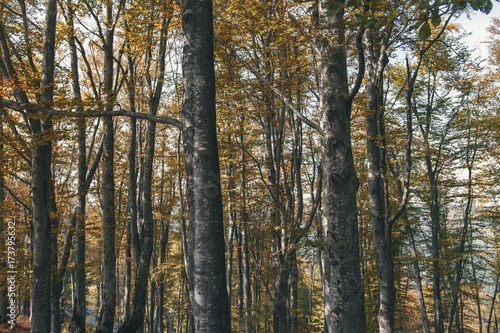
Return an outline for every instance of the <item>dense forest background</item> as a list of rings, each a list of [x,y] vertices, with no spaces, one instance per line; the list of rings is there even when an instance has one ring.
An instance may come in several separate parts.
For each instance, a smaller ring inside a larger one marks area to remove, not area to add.
[[[453,22],[474,11],[488,12],[499,4],[488,1],[410,1],[388,0],[340,1],[237,0],[223,1],[181,1],[5,0],[0,5],[0,214],[1,236],[0,321],[12,329],[11,307],[19,323],[30,320],[32,332],[145,332],[498,332],[500,316],[500,206],[500,102],[500,19],[492,17],[486,33],[489,55],[480,59],[463,41],[467,28]]]

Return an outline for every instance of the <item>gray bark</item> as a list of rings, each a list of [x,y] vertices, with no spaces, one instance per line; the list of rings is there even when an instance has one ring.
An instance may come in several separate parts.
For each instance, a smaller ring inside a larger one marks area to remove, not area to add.
[[[51,258],[51,220],[50,215],[51,211],[51,168],[52,142],[37,135],[42,131],[50,131],[52,127],[50,117],[45,121],[34,119],[30,121],[31,129],[33,134],[34,148],[32,152],[32,180],[33,234],[33,270],[31,320],[32,332],[49,332],[51,327],[51,278],[52,269],[51,259],[47,264],[47,258]],[[57,9],[57,1],[49,0],[46,4],[44,35],[42,55],[42,64],[40,105],[51,106],[53,99],[55,56],[55,36]]]
[[[123,323],[118,332],[136,332],[143,323],[145,314],[145,309],[148,293],[148,284],[151,258],[154,246],[154,226],[152,194],[153,163],[155,150],[156,122],[152,121],[148,121],[146,136],[145,154],[143,163],[141,201],[142,212],[141,231],[139,234],[139,241],[140,247],[134,246],[134,256],[136,259],[136,265],[134,289],[134,295],[132,303],[132,310],[130,315]],[[149,99],[149,113],[155,116],[157,112],[164,81],[165,56],[166,52],[166,39],[167,19],[163,16],[160,40],[159,63],[158,67],[159,75],[157,79],[156,85]],[[149,310],[154,312],[154,306]]]
[[[488,333],[490,333],[491,324],[492,320],[492,316],[494,309],[496,298],[498,293],[498,289],[500,277],[500,275],[498,275],[496,276],[495,287],[494,292],[492,297],[490,309],[487,322],[486,331]]]
[[[448,318],[446,332],[450,333],[453,325],[453,320],[458,310],[458,300],[459,290],[464,268],[465,245],[469,228],[469,220],[472,207],[472,161],[470,160],[469,151],[470,147],[467,147],[468,177],[468,191],[466,207],[465,206],[462,231],[458,252],[460,256],[456,264],[456,273],[454,281],[452,283],[452,296],[451,307]],[[479,310],[478,312],[479,326],[479,332],[482,332],[482,318],[480,310],[480,299],[478,294],[477,297],[477,302]],[[474,262],[472,262],[473,277],[476,278]],[[473,282],[477,285],[476,281]]]
[[[115,210],[114,197],[115,188],[114,173],[114,135],[113,120],[111,116],[104,117],[104,133],[102,165],[102,204],[103,220],[102,225],[103,229],[102,233],[103,249],[103,265],[102,272],[103,278],[102,295],[101,300],[102,302],[97,325],[95,333],[109,333],[113,330],[116,308],[116,268],[115,245],[115,226],[116,224],[114,210]],[[106,7],[106,15],[107,23],[103,42],[104,54],[104,76],[103,87],[106,98],[105,103],[107,111],[111,111],[113,106],[113,50],[114,30],[111,24],[112,18],[112,8],[111,4]]]
[[[421,278],[420,267],[418,263],[418,255],[413,235],[413,231],[406,216],[405,218],[406,226],[405,226],[407,234],[409,239],[410,251],[413,258],[413,268],[414,270],[416,287],[419,301],[419,306],[422,320],[423,330],[424,333],[430,333],[430,328],[425,304],[425,300],[423,292],[423,288]]]
[[[358,179],[355,172],[352,152],[350,124],[352,99],[349,95],[346,58],[344,22],[344,11],[341,7],[346,1],[334,1],[320,0],[318,6],[318,21],[319,25],[318,56],[317,64],[319,88],[321,127],[323,134],[321,142],[322,154],[323,190],[322,245],[321,255],[324,299],[325,332],[365,332],[364,294],[361,273],[361,263],[359,253],[358,225],[356,196],[358,188]],[[329,15],[328,10],[337,9],[336,15]]]
[[[368,192],[373,235],[379,269],[379,310],[378,319],[380,332],[394,332],[395,318],[394,319],[396,295],[394,284],[394,262],[392,252],[392,226],[394,221],[390,221],[390,207],[388,207],[388,191],[386,178],[384,114],[383,109],[383,73],[387,62],[386,47],[383,43],[377,43],[380,36],[376,36],[374,32],[370,31],[367,37],[367,48],[368,52],[367,67],[367,113],[366,120],[368,175]]]
[[[184,155],[187,180],[187,193],[189,228],[188,253],[189,295],[190,300],[189,309],[189,328],[191,332],[230,332],[229,302],[227,295],[225,271],[225,253],[223,219],[219,164],[216,129],[214,60],[213,53],[213,31],[212,2],[208,0],[182,0],[182,20],[184,36],[183,61],[183,121]]]
[[[237,288],[238,292],[237,297],[238,321],[238,332],[243,332],[243,322],[244,300],[244,284],[243,277],[242,254],[242,236],[240,231],[238,230],[236,234],[236,245],[237,263],[236,267],[237,275]]]
[[[86,183],[87,169],[86,146],[86,130],[85,119],[78,119],[78,189],[76,213],[76,235],[75,258],[75,270],[74,274],[75,284],[75,294],[73,306],[73,314],[69,328],[70,332],[75,333],[84,333],[86,320],[85,285],[85,221],[86,199],[86,192],[87,188]],[[78,111],[83,111],[81,104],[81,96],[79,79],[78,60],[75,38],[74,34],[71,33],[68,40],[70,48],[71,60],[72,87]],[[74,12],[69,2],[69,12],[68,23],[70,31],[74,32],[73,16]]]
[[[240,143],[242,147],[240,158],[242,166],[240,188],[241,186],[241,246],[243,278],[244,307],[245,317],[244,321],[245,323],[245,333],[253,333],[252,314],[251,308],[252,306],[251,277],[250,273],[249,250],[249,221],[247,209],[247,182],[246,161],[244,147],[245,147],[244,132],[245,131],[241,130],[240,139]],[[243,117],[242,121],[244,121]]]

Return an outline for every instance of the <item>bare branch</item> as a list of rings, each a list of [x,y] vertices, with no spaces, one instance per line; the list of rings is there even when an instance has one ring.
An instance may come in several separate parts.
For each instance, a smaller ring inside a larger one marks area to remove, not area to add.
[[[293,112],[296,116],[309,126],[314,129],[323,137],[325,135],[319,125],[313,122],[303,115],[284,94],[275,87],[264,77],[255,70],[244,60],[239,56],[233,48],[216,36],[214,36],[214,40],[221,44],[225,48],[249,71],[258,79],[269,87],[273,93],[279,97]]]
[[[0,98],[0,105],[20,112],[27,110],[43,115],[47,114],[56,116],[75,117],[83,117],[87,118],[94,117],[101,117],[110,116],[115,117],[119,116],[149,120],[158,123],[168,124],[176,127],[182,129],[183,126],[181,121],[168,117],[164,117],[143,113],[131,112],[120,108],[120,109],[112,111],[75,112],[59,110],[30,103],[21,103],[14,101]]]
[[[314,41],[312,37],[308,34],[304,30],[298,21],[292,14],[288,12],[288,15],[293,22],[299,30],[301,33],[307,40],[315,52],[318,56],[322,53],[321,52],[318,46]]]
[[[349,95],[349,99],[351,103],[359,91],[362,83],[365,72],[365,57],[364,52],[363,39],[365,28],[361,27],[358,32],[356,36],[356,43],[358,62],[358,70],[355,83]]]

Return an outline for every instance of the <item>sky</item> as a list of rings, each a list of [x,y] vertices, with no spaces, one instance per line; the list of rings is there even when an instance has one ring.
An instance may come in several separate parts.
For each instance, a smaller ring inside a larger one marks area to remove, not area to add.
[[[488,50],[486,44],[484,43],[487,39],[489,33],[485,30],[491,23],[491,18],[494,17],[500,18],[500,2],[493,1],[493,9],[489,14],[485,14],[478,11],[470,14],[468,19],[467,15],[463,15],[457,20],[454,22],[461,24],[464,30],[473,33],[464,39],[464,42],[473,49],[477,49],[477,51],[473,52],[473,56],[485,59],[488,57]]]

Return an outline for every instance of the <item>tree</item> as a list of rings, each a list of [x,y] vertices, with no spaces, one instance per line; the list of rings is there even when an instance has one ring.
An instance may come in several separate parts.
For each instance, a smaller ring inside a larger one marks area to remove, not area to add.
[[[103,153],[102,162],[102,189],[103,193],[102,198],[102,224],[103,266],[102,270],[103,276],[103,280],[102,303],[97,326],[95,332],[99,333],[112,332],[114,325],[116,307],[116,268],[115,245],[115,227],[116,223],[115,214],[115,202],[114,153],[114,125],[112,116],[105,116],[104,121]],[[106,14],[106,21],[104,27],[104,34],[102,40],[104,54],[103,75],[104,108],[108,112],[112,110],[115,98],[113,88],[114,42],[115,25],[112,3],[105,6]]]
[[[347,71],[345,37],[345,1],[326,1],[321,0],[318,4],[317,66],[319,91],[322,161],[323,185],[323,217],[321,223],[321,256],[325,310],[325,331],[330,332],[342,331],[365,332],[365,322],[363,286],[361,278],[356,195],[359,185],[354,166],[351,138],[351,108],[353,99],[359,88],[362,70],[354,87],[349,93]],[[361,62],[359,68],[364,69]]]
[[[147,296],[151,257],[154,249],[154,237],[155,225],[153,217],[152,187],[153,173],[153,162],[155,151],[156,121],[149,121],[146,133],[146,141],[144,161],[144,170],[142,174],[142,180],[143,186],[141,199],[143,210],[143,216],[140,222],[141,228],[134,226],[138,231],[132,231],[132,236],[138,239],[134,239],[135,246],[134,251],[136,262],[134,292],[131,314],[125,320],[124,324],[120,327],[119,332],[137,331],[142,325],[144,321],[145,311]],[[156,115],[159,105],[165,77],[165,63],[166,51],[167,29],[170,18],[165,3],[161,7],[161,27],[158,57],[158,65],[157,72],[159,73],[155,85],[148,79],[149,95],[148,106],[150,115]],[[135,160],[133,158],[130,162],[130,168],[135,168]],[[154,13],[157,8],[153,7],[150,12]],[[150,45],[147,53],[152,54]],[[131,196],[131,200],[136,200],[135,196]],[[130,180],[135,183],[135,178]],[[133,170],[131,175],[134,175]]]
[[[190,332],[226,332],[230,330],[229,306],[225,278],[225,259],[223,219],[218,152],[216,131],[215,104],[215,80],[213,50],[213,33],[212,2],[208,0],[182,0],[182,15],[184,42],[182,67],[183,71],[183,125],[184,157],[187,182],[187,193],[189,228],[188,253],[188,277],[190,305]]]
[[[32,221],[33,233],[33,274],[32,297],[32,314],[33,332],[50,332],[51,264],[47,264],[47,258],[51,258],[51,213],[50,209],[51,191],[51,160],[52,148],[50,136],[52,128],[51,116],[41,119],[33,114],[29,122],[30,128],[33,134],[32,139],[33,146],[31,160],[31,173],[32,207],[33,217]],[[57,8],[57,2],[51,0],[46,2],[45,13],[45,23],[43,33],[42,59],[40,87],[41,91],[39,96],[41,105],[50,107],[53,103],[55,58],[55,40]],[[3,26],[0,26],[0,40],[2,52],[2,58],[1,67],[4,79],[10,80],[14,87],[14,95],[22,102],[29,103],[28,96],[22,86],[12,61],[6,34]]]

